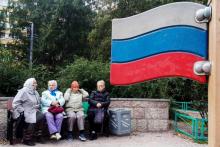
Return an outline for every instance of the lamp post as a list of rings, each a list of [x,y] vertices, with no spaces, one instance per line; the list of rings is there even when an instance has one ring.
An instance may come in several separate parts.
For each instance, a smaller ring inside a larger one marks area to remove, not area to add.
[[[31,31],[30,38],[30,42],[29,55],[29,68],[32,69],[33,61],[32,63],[33,59],[33,37],[34,27],[34,23],[32,22],[30,22],[31,26]]]

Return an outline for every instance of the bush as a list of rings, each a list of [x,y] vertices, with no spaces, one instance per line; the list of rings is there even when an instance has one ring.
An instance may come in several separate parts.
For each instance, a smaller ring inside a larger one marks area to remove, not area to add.
[[[41,65],[37,65],[39,66],[35,66],[30,70],[28,69],[26,74],[26,78],[34,77],[37,81],[38,85],[38,89],[36,90],[39,92],[40,96],[42,92],[47,89],[48,86],[47,83],[49,80],[55,80],[56,78],[56,74],[55,74],[56,72],[49,70],[47,66]]]
[[[0,64],[0,96],[14,96],[18,89],[22,87],[22,84],[24,80],[24,76],[23,75],[25,74],[23,70],[20,70],[24,67],[17,66],[13,67],[9,65],[4,64]]]
[[[55,75],[48,71],[46,67],[41,65],[33,67],[34,68],[30,70],[30,69],[24,66],[13,66],[9,64],[1,64],[0,67],[0,90],[0,96],[13,96],[18,92],[16,91],[20,89],[23,87],[23,83],[24,83],[26,79],[33,77],[37,80],[38,84],[38,91],[40,94],[43,90],[47,89],[47,81],[51,79],[55,79],[55,78],[51,76]]]
[[[58,83],[60,86],[60,88],[64,93],[66,89],[70,87],[71,83],[73,80],[77,80],[80,84],[80,86],[89,92],[90,92],[95,89],[96,89],[96,83],[97,81],[102,79],[106,81],[106,87],[108,90],[109,86],[109,63],[103,63],[99,61],[94,61],[96,60],[90,61],[89,60],[82,58],[78,58],[80,59],[76,59],[74,63],[67,65],[64,69],[60,69],[60,71],[57,76]]]
[[[199,100],[204,99],[202,100],[207,100],[207,84],[200,84],[195,81],[189,80],[191,79],[179,78],[166,78],[162,79],[159,79],[142,83],[137,84],[128,86],[122,86],[112,87],[112,88],[111,92],[113,97],[121,97],[142,98],[158,98],[173,99],[179,101],[186,101]]]

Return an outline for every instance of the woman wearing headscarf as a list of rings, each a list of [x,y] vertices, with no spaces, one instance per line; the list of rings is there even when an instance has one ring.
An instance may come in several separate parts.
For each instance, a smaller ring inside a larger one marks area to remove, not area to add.
[[[48,90],[44,91],[42,94],[41,103],[42,101],[42,111],[45,115],[47,121],[49,132],[51,136],[50,137],[51,139],[55,139],[57,140],[61,139],[61,135],[60,134],[63,118],[63,114],[62,112],[55,114],[52,113],[48,111],[49,108],[53,106],[57,107],[61,107],[64,105],[65,101],[63,97],[63,93],[59,91],[58,92],[57,86],[57,82],[54,80],[52,80],[48,82]]]
[[[33,141],[33,134],[37,135],[36,136],[38,141],[43,143],[42,132],[43,121],[44,115],[41,113],[40,108],[40,97],[37,91],[36,92],[37,84],[37,80],[36,82],[35,78],[30,78],[25,81],[25,82],[22,89],[18,90],[18,92],[15,97],[12,103],[13,111],[13,115],[14,119],[17,119],[19,116],[24,115],[25,120],[24,118],[25,123],[24,126],[23,143],[30,146],[34,146],[35,144]],[[37,129],[35,133],[34,133],[35,129],[34,131],[35,127]]]
[[[77,81],[73,81],[70,88],[67,89],[64,95],[64,98],[66,102],[65,107],[66,108],[65,110],[67,114],[68,120],[68,140],[72,140],[73,138],[72,134],[73,128],[75,121],[77,121],[77,125],[80,132],[79,137],[80,140],[82,141],[86,141],[86,139],[84,133],[84,114],[82,104],[83,97],[84,98],[89,96],[88,92],[87,92],[83,89],[79,89],[79,84]]]

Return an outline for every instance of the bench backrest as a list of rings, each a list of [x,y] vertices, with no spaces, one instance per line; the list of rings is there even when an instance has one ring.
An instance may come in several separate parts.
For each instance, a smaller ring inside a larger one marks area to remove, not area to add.
[[[7,110],[11,111],[13,108],[12,109],[12,104],[14,97],[12,97],[8,99],[7,104]],[[83,104],[84,113],[87,117],[87,113],[89,106],[89,105],[87,101],[84,101]]]
[[[7,110],[9,111],[13,109],[12,106],[12,104],[14,97],[12,97],[8,99],[7,104]]]

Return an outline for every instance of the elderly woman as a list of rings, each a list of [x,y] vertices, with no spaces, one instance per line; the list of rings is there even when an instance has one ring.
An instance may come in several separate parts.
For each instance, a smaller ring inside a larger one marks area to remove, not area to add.
[[[22,115],[24,115],[24,120],[25,122],[24,127],[23,142],[25,145],[34,146],[35,144],[33,141],[33,134],[35,134],[37,138],[37,142],[38,141],[43,143],[43,138],[41,138],[42,134],[42,130],[43,122],[44,115],[41,113],[40,108],[40,98],[38,92],[36,91],[37,85],[35,78],[30,78],[25,81],[25,82],[22,89],[18,90],[18,92],[14,99],[12,103],[13,110],[13,115],[14,119],[16,119]],[[33,129],[37,127],[37,131]]]
[[[88,118],[90,126],[90,140],[98,139],[97,138],[97,131],[100,125],[100,122],[95,122],[95,118],[98,116],[99,118],[102,117],[104,117],[100,119],[103,120],[104,120],[105,115],[107,114],[107,110],[110,104],[110,102],[109,93],[106,91],[105,86],[105,82],[102,80],[101,80],[97,82],[97,90],[92,92],[89,99],[89,104],[90,104],[88,112]],[[98,114],[99,110],[101,110],[102,109],[104,113],[104,115],[99,115],[100,113]],[[102,121],[101,123],[103,123]]]
[[[63,93],[59,91],[58,92],[57,86],[57,82],[54,80],[52,80],[48,82],[48,90],[44,91],[42,94],[41,103],[42,101],[42,108],[41,108],[43,113],[45,114],[48,126],[49,132],[51,136],[50,137],[51,139],[55,139],[57,140],[61,139],[60,130],[61,132],[61,127],[63,119],[63,113],[61,112],[55,113],[47,111],[52,107],[59,108],[63,106],[65,102],[64,98],[63,97]]]
[[[66,102],[65,106],[68,119],[68,140],[72,140],[73,138],[72,133],[74,124],[77,119],[77,123],[79,131],[80,131],[79,138],[82,141],[86,141],[86,139],[84,133],[84,114],[83,110],[82,103],[83,98],[88,97],[89,94],[83,89],[79,89],[79,84],[77,81],[73,81],[71,85],[71,88],[68,88],[65,93],[64,96]]]

